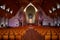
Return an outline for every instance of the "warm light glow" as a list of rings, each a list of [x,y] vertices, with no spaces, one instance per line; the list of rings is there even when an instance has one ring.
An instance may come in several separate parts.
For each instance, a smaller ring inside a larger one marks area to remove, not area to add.
[[[10,10],[10,8],[6,9],[7,12],[11,11]]]
[[[52,10],[53,11],[55,11],[57,9],[53,7]]]
[[[49,9],[49,13],[52,13],[51,9],[50,11]]]
[[[10,12],[12,15],[13,11],[13,10],[11,10]]]
[[[32,23],[32,19],[29,19],[29,23]]]
[[[0,7],[1,9],[5,10],[6,7],[5,4],[1,6]]]
[[[25,13],[26,11],[26,10],[29,6],[33,6],[34,7],[36,12],[38,11],[36,7],[31,3],[29,3],[24,10]]]
[[[57,4],[57,9],[59,9],[60,8],[60,4]]]

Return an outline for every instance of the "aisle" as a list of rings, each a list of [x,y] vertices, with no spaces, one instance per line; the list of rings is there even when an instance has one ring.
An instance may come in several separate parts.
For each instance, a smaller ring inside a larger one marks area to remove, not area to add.
[[[43,37],[36,31],[32,29],[30,29],[27,31],[26,32],[22,38],[21,40],[43,40]]]

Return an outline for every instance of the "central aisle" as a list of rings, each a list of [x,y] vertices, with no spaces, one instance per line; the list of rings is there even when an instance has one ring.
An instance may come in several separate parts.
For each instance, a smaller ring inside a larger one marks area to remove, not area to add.
[[[36,31],[32,29],[30,29],[27,31],[26,32],[22,38],[21,40],[43,40],[43,37]]]

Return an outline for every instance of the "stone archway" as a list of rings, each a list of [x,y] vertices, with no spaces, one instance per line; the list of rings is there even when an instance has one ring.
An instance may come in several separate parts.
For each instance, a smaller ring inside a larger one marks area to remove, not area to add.
[[[30,23],[34,23],[35,21],[35,10],[33,6],[29,6],[26,10],[27,22]]]
[[[26,15],[26,22],[30,24],[36,23],[35,22],[35,15],[38,10],[37,9],[32,3],[29,3],[24,10],[24,11]]]

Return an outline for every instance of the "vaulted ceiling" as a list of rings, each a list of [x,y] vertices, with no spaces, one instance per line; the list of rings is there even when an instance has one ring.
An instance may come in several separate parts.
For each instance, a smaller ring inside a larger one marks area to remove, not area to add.
[[[36,6],[36,7],[38,10],[40,6],[41,7],[43,11],[44,11],[46,15],[51,17],[52,19],[55,15],[56,17],[56,12],[59,17],[60,15],[60,9],[58,9],[55,11],[51,13],[49,13],[49,10],[52,10],[53,7],[57,8],[57,4],[59,3],[60,5],[60,0],[0,0],[0,5],[1,5],[5,4],[6,5],[6,9],[9,8],[14,11],[13,12],[11,15],[10,13],[0,9],[0,16],[4,16],[10,18],[14,16],[15,16],[15,15],[21,7],[25,8],[29,3],[31,3]]]

